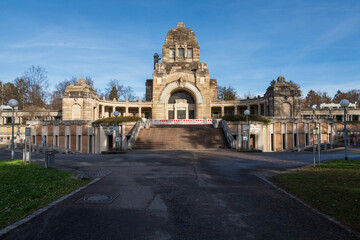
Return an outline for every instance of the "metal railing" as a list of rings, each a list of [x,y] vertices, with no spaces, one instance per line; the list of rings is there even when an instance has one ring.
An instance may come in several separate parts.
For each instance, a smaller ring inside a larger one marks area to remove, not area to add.
[[[138,121],[134,126],[132,130],[131,135],[128,141],[128,149],[132,149],[135,143],[135,141],[141,128],[143,127],[143,123],[142,121]]]
[[[230,148],[235,149],[236,147],[236,141],[233,136],[230,129],[229,128],[227,122],[224,120],[222,120],[221,123],[222,128],[225,135],[228,143],[230,147]]]
[[[212,119],[174,119],[158,120],[152,119],[151,122],[151,124],[158,125],[189,125],[206,124],[212,124]]]

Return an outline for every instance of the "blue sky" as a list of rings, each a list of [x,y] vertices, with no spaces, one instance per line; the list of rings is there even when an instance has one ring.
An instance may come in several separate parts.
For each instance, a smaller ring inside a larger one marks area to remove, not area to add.
[[[219,85],[233,86],[241,97],[248,92],[258,95],[263,95],[271,80],[276,78],[280,75],[299,84],[305,95],[310,89],[326,91],[332,95],[339,89],[344,91],[356,88],[360,90],[360,1],[356,0],[278,1],[169,1],[109,1],[103,0],[69,1],[1,0],[0,5],[0,82],[12,81],[32,65],[40,65],[47,70],[51,89],[57,82],[76,76],[91,76],[95,81],[95,88],[102,89],[110,79],[119,79],[122,84],[132,87],[138,96],[143,97],[145,90],[145,79],[152,78],[153,64],[153,53],[160,53],[167,32],[179,22],[184,22],[186,27],[193,29],[200,45],[200,60],[207,63],[211,78],[216,78]]]

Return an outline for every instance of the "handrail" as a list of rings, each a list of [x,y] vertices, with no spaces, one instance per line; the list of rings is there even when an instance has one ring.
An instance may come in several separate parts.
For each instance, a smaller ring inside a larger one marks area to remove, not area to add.
[[[232,135],[231,131],[228,126],[227,122],[224,120],[222,120],[221,123],[222,128],[225,135],[228,143],[230,147],[230,148],[235,149],[236,147],[236,142]]]
[[[131,133],[130,139],[128,141],[128,149],[132,149],[135,143],[135,141],[137,137],[140,130],[141,127],[142,129],[142,121],[138,121],[134,126]]]

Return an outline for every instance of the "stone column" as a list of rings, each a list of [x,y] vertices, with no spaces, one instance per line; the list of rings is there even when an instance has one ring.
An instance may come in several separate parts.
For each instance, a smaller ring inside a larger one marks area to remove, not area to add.
[[[174,119],[177,119],[177,108],[175,103],[174,110]],[[169,116],[168,117],[169,119]]]
[[[306,138],[307,134],[306,136],[307,132],[309,134],[308,128],[308,124],[307,123],[303,123],[304,127],[304,146],[307,146],[306,142],[307,144],[307,136]]]
[[[300,150],[299,135],[299,125],[300,124],[296,123],[296,127],[297,139],[297,148],[299,152]]]
[[[267,106],[266,106],[264,102],[264,115],[267,116],[269,115]]]
[[[224,116],[224,106],[221,106],[221,117]]]
[[[276,145],[276,123],[274,123],[273,126],[273,137],[274,135],[273,142],[274,140],[273,144],[274,148],[274,152],[278,151],[277,150]]]
[[[241,138],[242,140],[241,131],[241,126],[242,125],[238,124],[238,129],[237,144],[237,148],[238,150],[241,149]]]
[[[189,119],[189,115],[188,112],[189,114],[188,109],[188,104],[186,107],[186,119]]]
[[[138,113],[139,117],[142,117],[142,107],[139,107]]]
[[[261,106],[262,105],[258,104],[258,114],[260,117],[261,113]]]
[[[102,105],[101,118],[105,117],[105,107],[106,106]]]
[[[125,108],[125,116],[128,116],[129,111],[129,107],[127,105]]]
[[[234,107],[234,115],[237,115],[238,113],[237,109],[238,111],[236,104]]]

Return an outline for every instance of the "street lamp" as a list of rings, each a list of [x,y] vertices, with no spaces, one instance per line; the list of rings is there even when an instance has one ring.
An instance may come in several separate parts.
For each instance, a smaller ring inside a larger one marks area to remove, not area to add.
[[[347,135],[346,118],[346,108],[349,104],[349,101],[346,99],[342,99],[340,102],[341,107],[345,108],[344,109],[344,136],[345,152],[345,160],[348,160],[347,147]]]
[[[247,108],[244,112],[245,116],[246,116],[247,130],[247,150],[251,149],[250,148],[250,144],[249,144],[250,142],[249,139],[250,141],[249,137],[250,139],[249,134],[249,130],[250,128],[248,120],[248,115],[250,115],[250,112]]]
[[[18,106],[18,101],[15,99],[10,99],[8,102],[8,104],[11,108],[12,106],[12,139],[11,156],[11,160],[14,160],[14,108]]]
[[[116,150],[118,150],[118,140],[117,142],[118,138],[118,129],[119,131],[117,124],[117,118],[119,114],[119,113],[118,111],[114,111],[113,115],[115,116],[115,138],[116,146]]]

